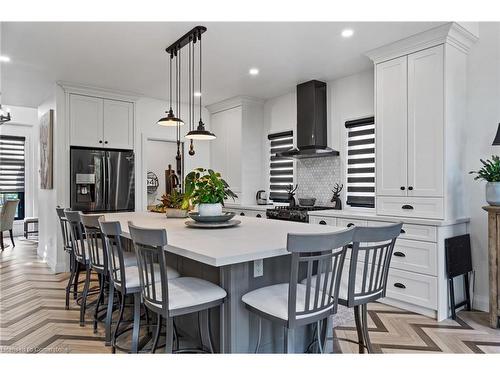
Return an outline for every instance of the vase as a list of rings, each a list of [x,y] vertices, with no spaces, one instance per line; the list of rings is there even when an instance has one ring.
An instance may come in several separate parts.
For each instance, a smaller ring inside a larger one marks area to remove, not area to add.
[[[198,211],[200,216],[218,216],[222,215],[222,204],[220,203],[209,204],[207,203],[202,203],[198,205]]]
[[[500,206],[500,182],[487,182],[486,187],[486,200],[490,205],[495,206]]]
[[[188,211],[186,210],[174,208],[166,208],[165,211],[167,218],[186,218],[188,213]]]

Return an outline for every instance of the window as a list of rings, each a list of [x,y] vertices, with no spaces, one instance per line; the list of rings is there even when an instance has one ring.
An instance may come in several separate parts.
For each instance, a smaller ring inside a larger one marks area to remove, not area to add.
[[[287,151],[293,148],[293,132],[291,131],[276,133],[267,135],[270,142],[270,173],[269,198],[276,202],[288,202],[286,190],[288,186],[293,184],[293,160],[286,158],[276,156],[276,153]]]
[[[352,207],[356,207],[375,208],[375,131],[374,116],[345,122],[347,133],[347,199],[346,204]]]
[[[0,205],[6,200],[15,199],[20,199],[17,209],[15,219],[19,220],[24,219],[25,215],[24,209],[25,205],[25,188],[24,184],[25,166],[25,138],[23,137],[0,135]]]

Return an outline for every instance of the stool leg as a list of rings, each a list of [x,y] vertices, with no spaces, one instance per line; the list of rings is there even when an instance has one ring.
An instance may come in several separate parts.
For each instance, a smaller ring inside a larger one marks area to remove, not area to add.
[[[296,330],[285,327],[284,342],[284,353],[288,354],[290,353],[294,353],[295,351],[295,331]]]
[[[75,276],[73,288],[73,298],[76,299],[78,294],[78,288],[80,272],[80,263],[78,262],[73,254],[74,261],[75,267]]]
[[[99,282],[99,293],[98,295],[94,313],[94,318],[93,325],[94,333],[97,333],[98,317],[99,308],[102,300],[104,296],[104,278],[102,274],[98,274]]]
[[[138,351],[138,343],[140,327],[141,303],[141,297],[140,293],[134,293],[134,307],[133,330],[132,335],[131,352],[133,353],[137,353]]]
[[[154,354],[156,350],[160,334],[162,325],[162,318],[161,314],[157,314],[157,326],[153,342],[151,352]]]
[[[258,336],[256,345],[254,353],[258,354],[259,349],[260,347],[262,331],[262,320],[260,316],[257,317],[258,321]]]
[[[112,316],[113,312],[114,292],[114,285],[112,280],[110,280],[109,283],[109,289],[108,302],[106,315],[105,328],[105,345],[107,346],[111,345],[111,336]]]
[[[356,327],[358,338],[358,346],[359,352],[360,354],[364,353],[364,343],[362,327],[359,306],[354,306],[354,311]]]
[[[368,354],[369,353],[373,353],[373,349],[370,338],[369,337],[368,327],[367,310],[367,304],[363,304],[361,307],[362,313],[362,328],[363,332],[364,340],[366,344]]]
[[[80,309],[80,326],[84,327],[85,323],[85,319],[86,305],[88,293],[90,282],[91,270],[89,266],[87,266],[86,272],[86,276],[83,293]]]
[[[3,252],[5,247],[3,240],[3,231],[0,230],[0,243],[1,249]]]
[[[25,239],[28,239],[28,224],[26,223],[24,223],[24,235]]]
[[[123,318],[123,316],[125,305],[125,295],[124,295],[120,293],[120,308],[118,321],[113,334],[112,345],[112,352],[115,353],[116,349],[116,340],[119,329],[120,324]]]
[[[173,318],[169,317],[166,320],[166,334],[165,353],[171,354],[173,351]]]
[[[71,287],[72,287],[75,276],[75,266],[73,257],[71,257],[70,260],[71,264],[70,269],[70,277],[69,277],[65,292],[66,293],[65,308],[67,310],[69,310],[69,298],[71,291]]]
[[[13,247],[15,247],[15,244],[13,235],[13,231],[11,228],[9,231],[10,237],[12,244]]]

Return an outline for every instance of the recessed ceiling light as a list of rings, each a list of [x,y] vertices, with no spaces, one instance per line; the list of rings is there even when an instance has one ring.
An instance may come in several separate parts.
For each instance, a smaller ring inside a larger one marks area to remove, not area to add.
[[[351,29],[343,29],[341,33],[342,37],[346,38],[351,37],[354,33],[355,32]]]
[[[10,62],[10,57],[4,55],[0,55],[0,62]]]
[[[200,92],[194,92],[194,96],[197,97],[201,97],[202,95],[202,93]]]
[[[255,76],[259,74],[259,69],[255,68],[251,68],[249,71],[249,74]]]

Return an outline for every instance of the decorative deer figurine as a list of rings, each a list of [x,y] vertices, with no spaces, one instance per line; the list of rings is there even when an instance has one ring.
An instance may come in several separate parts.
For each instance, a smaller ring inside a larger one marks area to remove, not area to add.
[[[342,209],[342,202],[340,198],[340,193],[343,188],[343,185],[338,185],[340,184],[336,183],[333,190],[332,189],[333,195],[331,201],[333,204],[333,208],[336,209]]]

